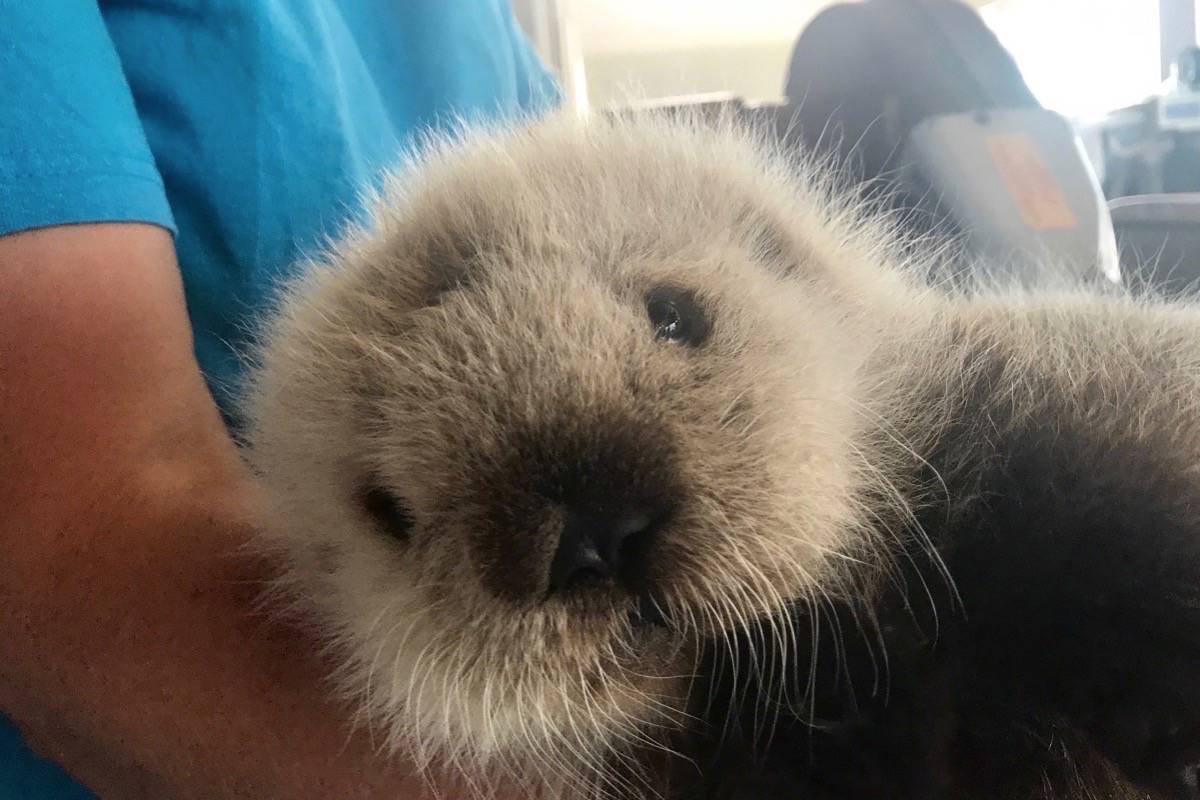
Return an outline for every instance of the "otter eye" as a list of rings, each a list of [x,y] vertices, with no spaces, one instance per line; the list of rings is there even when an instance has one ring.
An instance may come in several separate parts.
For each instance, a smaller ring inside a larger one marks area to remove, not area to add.
[[[374,521],[380,532],[401,542],[407,541],[411,532],[413,521],[411,514],[391,491],[380,486],[367,484],[360,492],[359,499],[366,514]]]
[[[691,293],[684,290],[663,287],[651,291],[646,298],[646,307],[650,321],[659,340],[695,346],[701,345],[708,334],[708,323]]]

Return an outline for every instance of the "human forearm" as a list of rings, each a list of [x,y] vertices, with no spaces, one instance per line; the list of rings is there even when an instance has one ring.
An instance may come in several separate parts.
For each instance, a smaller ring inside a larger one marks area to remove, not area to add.
[[[255,490],[225,432],[196,368],[169,236],[156,228],[105,225],[43,231],[0,240],[0,451],[0,642],[0,710],[15,719],[33,743],[106,797],[417,797],[416,782],[371,756],[369,742],[346,734],[345,711],[322,699],[312,643],[252,610],[265,570],[238,552],[254,526]]]
[[[0,635],[7,643],[0,704],[22,724],[35,746],[61,761],[104,797],[297,797],[416,796],[416,786],[375,761],[359,740],[350,740],[336,723],[345,713],[318,697],[319,668],[310,658],[312,647],[282,628],[250,614],[257,572],[232,554],[247,531],[237,497],[210,496],[202,489],[193,496],[196,505],[215,499],[216,515],[201,511],[184,524],[153,512],[138,514],[147,525],[94,530],[83,521],[63,527],[53,538],[66,542],[94,536],[92,545],[69,545],[70,552],[46,553],[47,560],[22,575],[25,585],[15,593],[6,581],[0,599]],[[130,507],[154,506],[157,500],[144,495],[126,498]]]

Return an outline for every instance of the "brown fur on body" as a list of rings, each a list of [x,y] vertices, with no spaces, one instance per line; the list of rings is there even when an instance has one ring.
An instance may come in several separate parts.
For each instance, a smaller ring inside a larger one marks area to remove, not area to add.
[[[246,401],[248,455],[270,488],[276,513],[266,543],[286,565],[280,588],[325,634],[342,664],[336,682],[394,747],[461,767],[485,793],[496,775],[523,781],[531,797],[629,796],[660,790],[683,797],[1142,797],[1125,776],[1156,785],[1187,764],[1190,718],[1166,719],[1174,676],[1081,669],[1083,694],[1059,682],[1068,658],[1111,663],[1093,582],[1063,580],[1093,522],[1118,520],[1103,539],[1126,559],[1151,552],[1145,572],[1127,576],[1102,559],[1085,573],[1111,581],[1125,632],[1187,605],[1193,574],[1183,568],[1174,600],[1125,609],[1171,550],[1187,562],[1200,418],[1192,402],[1200,372],[1196,312],[1077,292],[948,296],[920,288],[886,231],[837,202],[811,171],[804,177],[743,134],[676,121],[581,121],[562,116],[517,130],[437,143],[385,192],[369,230],[350,234],[288,291],[265,335]],[[617,582],[550,592],[546,576],[568,512],[614,508],[653,508],[655,523]],[[647,316],[647,301],[664,293],[699,311],[705,334],[690,343],[661,340]],[[1124,715],[1172,729],[1165,764],[1146,762],[1146,736],[1127,748]],[[1064,538],[1029,524],[1021,509],[1074,507],[1095,499]],[[895,676],[896,699],[876,691],[847,713],[844,691],[870,673]],[[865,737],[814,741],[809,718],[832,709]],[[850,773],[873,759],[889,795],[856,785]],[[1160,663],[1179,669],[1194,626],[1162,648]],[[1131,464],[1169,482],[1168,492],[1109,471]],[[1105,466],[1105,488],[1079,490],[1082,464]],[[673,747],[707,769],[698,780],[661,753]],[[1072,757],[1030,762],[1046,734]],[[1123,702],[1122,679],[1143,679],[1148,699]],[[1175,526],[1136,545],[1144,520]],[[918,759],[897,757],[903,743],[931,743]],[[643,622],[647,603],[662,613],[663,625]],[[1071,479],[1073,488],[1056,495],[1042,489]],[[1007,602],[1043,600],[1012,615]],[[928,636],[934,609],[944,640]],[[1119,494],[1124,517],[1103,503]]]
[[[910,530],[896,569],[867,605],[851,603],[788,612],[794,642],[783,645],[760,626],[742,635],[732,653],[743,662],[753,656],[758,669],[737,671],[725,646],[711,648],[705,672],[717,678],[695,705],[728,714],[681,744],[702,763],[704,778],[681,797],[946,798],[1037,800],[1100,798],[1195,797],[1200,734],[1195,667],[1200,654],[1200,495],[1195,454],[1200,446],[1198,322],[1194,309],[1156,306],[1098,292],[998,293],[950,300],[931,328],[933,349],[920,351],[934,369],[912,370],[928,413],[911,418],[919,428],[896,431],[919,446],[903,484],[913,517],[889,525]],[[887,360],[906,363],[895,351]]]

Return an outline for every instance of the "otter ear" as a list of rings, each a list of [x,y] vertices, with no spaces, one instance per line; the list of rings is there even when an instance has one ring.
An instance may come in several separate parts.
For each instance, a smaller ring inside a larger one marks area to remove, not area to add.
[[[435,303],[447,292],[466,286],[483,253],[482,243],[477,231],[465,232],[451,229],[431,234],[426,241],[421,258],[428,274],[428,283],[425,289],[428,303]]]
[[[757,209],[746,209],[739,215],[737,223],[739,230],[745,231],[744,241],[754,258],[780,277],[788,277],[795,274],[801,262],[800,250],[783,224],[766,213]]]
[[[482,202],[460,199],[428,210],[413,240],[416,244],[414,250],[426,275],[425,295],[429,304],[437,303],[443,294],[467,286],[485,261],[488,254],[499,249],[499,232],[495,217],[495,210]]]

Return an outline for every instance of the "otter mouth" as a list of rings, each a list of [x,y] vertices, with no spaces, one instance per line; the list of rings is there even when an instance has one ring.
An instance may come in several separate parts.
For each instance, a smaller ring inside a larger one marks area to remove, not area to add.
[[[615,610],[619,620],[622,607],[626,609],[625,615],[630,627],[636,631],[654,628],[661,629],[671,629],[671,622],[658,599],[646,591],[636,593],[623,591],[610,582],[606,582],[573,592],[570,597],[560,597],[551,592],[541,597],[535,607],[543,609],[555,606],[564,609],[569,616],[582,620],[612,619]]]

